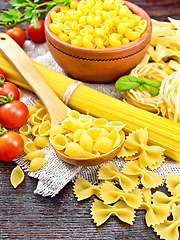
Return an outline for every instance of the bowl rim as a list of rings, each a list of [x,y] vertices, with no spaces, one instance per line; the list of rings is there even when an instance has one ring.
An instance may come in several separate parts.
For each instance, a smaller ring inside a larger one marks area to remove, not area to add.
[[[77,52],[82,52],[98,54],[100,53],[104,54],[116,52],[124,51],[128,49],[132,49],[144,42],[148,36],[151,36],[152,30],[152,24],[151,19],[147,12],[143,9],[137,5],[131,2],[125,1],[123,1],[124,3],[132,12],[141,16],[142,18],[143,19],[147,21],[147,26],[145,31],[141,36],[141,37],[128,44],[117,47],[108,48],[102,49],[93,49],[75,46],[71,44],[61,40],[52,32],[51,31],[49,27],[49,24],[51,21],[50,15],[52,11],[54,11],[58,12],[59,7],[63,5],[61,4],[59,4],[52,8],[48,13],[45,18],[45,30],[46,40],[50,42],[51,42],[48,38],[47,34],[48,35],[53,39],[53,44],[56,44],[58,47],[58,44],[62,44],[60,45],[65,47],[63,48],[68,48],[70,52],[70,49],[79,51]],[[142,14],[138,14],[139,12]]]

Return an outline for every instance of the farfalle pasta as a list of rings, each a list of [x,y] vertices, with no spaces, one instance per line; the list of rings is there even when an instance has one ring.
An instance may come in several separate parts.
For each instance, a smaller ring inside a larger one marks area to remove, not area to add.
[[[76,196],[78,201],[80,201],[90,197],[93,195],[96,195],[99,199],[100,197],[100,190],[101,184],[96,185],[92,185],[91,183],[84,179],[80,177],[78,177],[74,185],[74,188],[73,188],[75,196]]]
[[[167,240],[178,240],[179,238],[179,231],[178,229],[180,225],[180,205],[177,205],[173,204],[172,211],[172,215],[173,219],[171,220],[165,220],[164,222],[154,226],[154,231],[161,237],[159,238],[163,238]]]
[[[138,189],[136,188],[129,192],[126,192],[120,189],[113,184],[108,181],[105,181],[102,185],[100,189],[100,195],[105,204],[111,204],[117,202],[118,200],[122,200],[123,201],[129,206],[133,208],[137,208],[141,205],[142,199],[142,195],[140,189]]]
[[[168,174],[165,180],[167,188],[171,193],[171,197],[157,190],[154,194],[150,190],[159,184],[161,185],[162,177],[157,175],[151,174],[147,177],[146,182],[153,182],[154,186],[148,186],[142,187],[141,183],[131,190],[126,192],[121,187],[121,180],[125,174],[122,167],[121,173],[111,161],[101,166],[97,174],[98,180],[101,182],[97,185],[94,185],[86,180],[79,177],[76,181],[74,187],[74,192],[79,201],[95,195],[99,198],[94,201],[91,208],[91,214],[95,224],[100,226],[112,216],[116,216],[121,220],[129,224],[132,224],[135,217],[135,210],[146,210],[145,219],[147,226],[152,227],[156,233],[166,240],[172,239],[174,240],[178,240],[179,236],[178,229],[180,221],[179,218],[179,211],[177,215],[175,212],[176,207],[179,208],[180,204],[180,176],[173,174]],[[135,174],[136,170],[140,171],[140,167],[137,163],[139,161],[127,162],[137,166],[135,167],[130,166],[126,169],[128,173]],[[173,220],[168,220],[172,212]],[[168,231],[167,235],[162,231],[165,227],[165,233]],[[142,169],[143,172],[146,169]],[[144,173],[145,176],[148,173]],[[128,180],[127,182],[129,186]]]
[[[165,150],[166,149],[160,148],[162,147],[152,145],[152,146],[147,145],[148,139],[148,134],[147,127],[143,129],[137,130],[131,133],[126,139],[123,147],[118,154],[119,158],[121,156],[125,156],[125,160],[132,159],[138,159],[140,167],[147,167],[147,166],[151,169],[153,169],[160,165],[163,161],[164,159],[163,154]],[[130,158],[127,157],[131,156],[130,157]]]
[[[173,194],[175,190],[179,187],[180,183],[180,177],[179,175],[167,173],[166,180],[166,185],[169,191],[169,193],[170,191],[172,195]]]
[[[152,201],[151,190],[147,188],[142,188],[143,200],[142,204],[140,207],[140,209],[144,209],[146,210],[146,214],[145,218],[147,226],[155,225],[164,222],[170,214],[171,211],[169,206],[167,204],[161,203],[152,203]]]
[[[76,197],[82,200],[95,195],[100,199],[96,199],[92,205],[91,210],[91,214],[95,224],[99,226],[109,219],[110,216],[116,216],[121,220],[131,225],[135,217],[135,210],[146,210],[145,220],[148,227],[152,227],[156,233],[165,239],[170,240],[168,239],[178,240],[179,236],[178,229],[180,221],[178,215],[174,210],[180,206],[180,176],[173,174],[167,174],[166,178],[163,177],[145,168],[155,169],[162,163],[163,159],[156,161],[150,159],[149,164],[150,164],[154,161],[153,165],[146,165],[146,167],[140,166],[139,155],[140,150],[147,142],[147,132],[145,132],[145,137],[141,143],[141,138],[142,130],[141,134],[134,134],[132,133],[133,144],[129,143],[129,149],[121,151],[121,156],[124,157],[123,153],[127,154],[128,150],[129,150],[136,155],[135,160],[126,162],[120,172],[113,162],[109,162],[101,166],[97,172],[97,177],[100,182],[98,185],[93,185],[86,180],[79,177],[75,183],[74,193]],[[170,196],[154,188],[161,186],[164,182],[169,192],[170,192]],[[158,155],[163,158],[161,147]],[[98,138],[101,132],[96,132],[96,138]],[[172,212],[173,220],[168,220]],[[162,228],[166,228],[165,232],[168,232],[167,237]],[[98,121],[103,123],[103,119]],[[150,157],[154,157],[153,153]],[[137,145],[139,147],[133,147]]]
[[[163,203],[169,205],[170,208],[172,208],[173,204],[180,204],[180,187],[179,176],[174,174],[167,174],[166,181],[166,185],[171,194],[171,196],[167,196],[165,193],[158,191],[156,191],[153,195],[153,202],[156,203]]]
[[[116,216],[122,221],[132,225],[135,217],[135,211],[132,207],[128,206],[125,202],[121,201],[119,201],[112,206],[107,204],[105,204],[101,201],[96,199],[95,200],[91,208],[91,214],[93,219],[97,226],[99,226],[105,222],[110,216]]]
[[[146,188],[153,188],[162,185],[163,181],[164,178],[161,176],[153,172],[149,171],[144,168],[141,168],[138,160],[134,160],[136,161],[131,161],[126,163],[123,168],[122,171],[123,173],[132,175],[139,176],[140,178],[141,184]]]
[[[139,38],[144,32],[146,30],[147,24],[146,20],[143,20],[139,15],[135,14],[125,5],[123,1],[119,0],[99,0],[97,1],[91,0],[76,2],[78,1],[72,1],[69,7],[64,8],[60,8],[60,12],[51,11],[51,17],[52,21],[49,25],[50,29],[59,39],[75,46],[93,49],[102,49],[106,48],[119,47],[123,45],[127,44]]]
[[[122,174],[112,162],[109,162],[109,163],[102,165],[97,174],[98,175],[98,179],[103,180],[114,181],[118,182],[122,189],[126,192],[130,191],[136,187],[138,186],[139,182],[139,177],[136,175],[134,175]]]

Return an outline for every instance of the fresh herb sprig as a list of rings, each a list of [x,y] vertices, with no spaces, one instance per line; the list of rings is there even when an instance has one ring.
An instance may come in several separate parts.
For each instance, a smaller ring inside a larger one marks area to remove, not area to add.
[[[38,0],[31,1],[29,0],[12,0],[8,2],[10,3],[10,4],[13,8],[6,11],[1,10],[3,11],[0,14],[0,25],[2,25],[8,28],[12,27],[20,23],[25,21],[29,22],[34,23],[35,28],[37,28],[37,24],[38,20],[42,14],[46,14],[55,6],[59,4],[63,4],[62,7],[66,7],[69,6],[72,0],[55,0],[41,3],[37,3],[40,1]],[[21,11],[19,10],[21,7]]]
[[[116,82],[115,84],[115,88],[120,92],[123,92],[127,90],[132,89],[139,87],[140,89],[140,90],[144,91],[146,88],[150,94],[154,96],[157,96],[159,93],[159,89],[161,85],[161,81],[154,79],[150,79],[142,77],[143,78],[138,78],[134,76],[131,76],[127,75],[129,76],[124,76],[119,78]]]

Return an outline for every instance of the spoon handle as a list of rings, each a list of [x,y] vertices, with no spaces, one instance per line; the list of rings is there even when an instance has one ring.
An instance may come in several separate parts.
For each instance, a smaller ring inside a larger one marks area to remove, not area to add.
[[[51,121],[51,125],[58,124],[67,117],[67,112],[69,108],[62,102],[54,92],[36,67],[31,60],[24,51],[11,37],[4,33],[0,33],[0,49],[9,60],[16,68],[21,74],[30,86],[46,107],[48,112],[50,116]]]

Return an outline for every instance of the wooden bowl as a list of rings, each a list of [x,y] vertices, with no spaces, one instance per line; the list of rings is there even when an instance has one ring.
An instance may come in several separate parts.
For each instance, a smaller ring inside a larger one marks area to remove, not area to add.
[[[147,51],[151,38],[152,27],[151,20],[149,16],[143,9],[132,3],[125,1],[124,2],[133,13],[141,16],[143,19],[147,21],[147,26],[146,31],[142,34],[140,38],[128,44],[123,46],[105,49],[90,49],[74,46],[68,43],[64,42],[57,38],[55,34],[50,31],[49,25],[51,22],[50,14],[52,10],[58,12],[60,5],[58,5],[51,10],[47,15],[45,19],[45,30],[46,40],[50,51],[55,60],[71,77],[82,81],[96,83],[107,83],[116,81],[120,77],[129,73],[135,66],[141,62]]]

